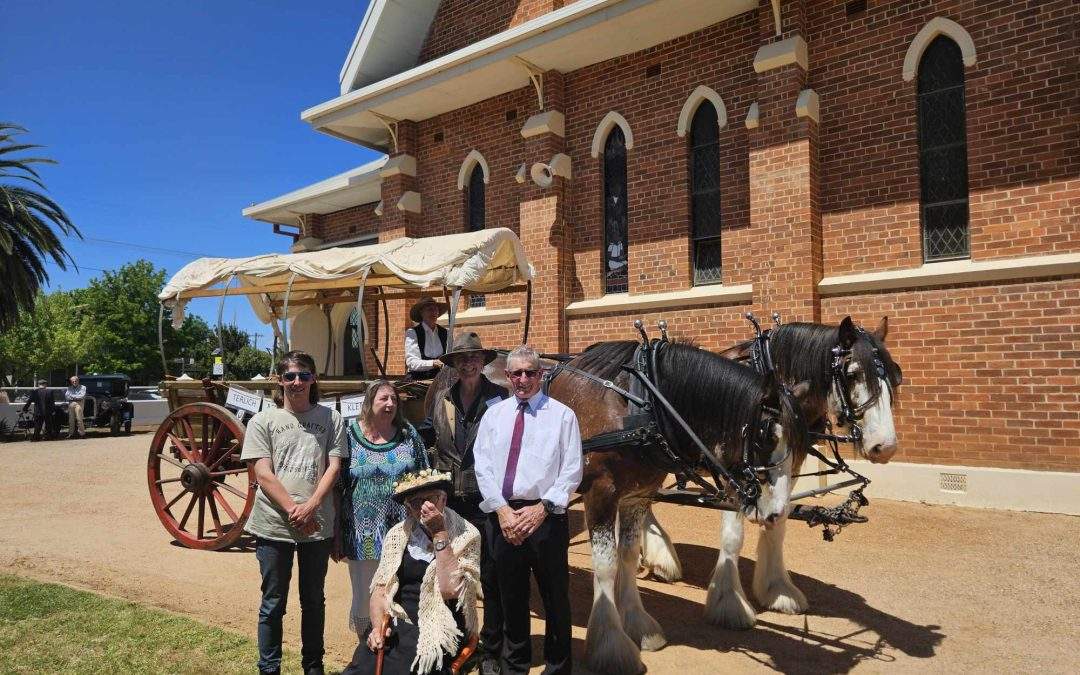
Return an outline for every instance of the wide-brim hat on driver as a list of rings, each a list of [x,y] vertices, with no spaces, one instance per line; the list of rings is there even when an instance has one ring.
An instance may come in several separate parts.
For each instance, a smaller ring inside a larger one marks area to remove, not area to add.
[[[430,296],[422,299],[416,303],[410,308],[409,317],[414,322],[419,324],[422,320],[422,312],[425,307],[430,306],[435,306],[439,308],[440,315],[448,310],[449,305],[445,303],[439,302]]]
[[[495,359],[497,355],[496,351],[491,349],[485,349],[482,345],[481,340],[478,334],[474,332],[465,332],[455,337],[451,350],[438,357],[442,362],[450,366],[454,366],[454,361],[456,357],[468,354],[477,353],[483,353],[485,360],[485,364],[489,363]]]
[[[404,503],[410,496],[419,492],[435,489],[439,489],[445,491],[449,497],[452,493],[453,481],[450,473],[431,469],[424,469],[420,471],[405,474],[395,483],[392,498],[399,503]]]

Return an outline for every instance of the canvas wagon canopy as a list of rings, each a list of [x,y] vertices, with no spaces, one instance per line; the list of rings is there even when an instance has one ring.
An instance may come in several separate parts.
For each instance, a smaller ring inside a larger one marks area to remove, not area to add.
[[[196,297],[222,297],[226,295],[246,295],[259,319],[267,324],[283,318],[282,308],[287,304],[307,304],[345,301],[348,293],[355,300],[360,286],[407,289],[437,287],[481,293],[490,293],[529,282],[534,273],[517,236],[505,227],[425,238],[403,238],[367,246],[334,248],[293,254],[271,254],[242,258],[200,258],[185,266],[170,279],[158,296],[162,305],[173,309],[173,323],[179,326],[187,300]]]

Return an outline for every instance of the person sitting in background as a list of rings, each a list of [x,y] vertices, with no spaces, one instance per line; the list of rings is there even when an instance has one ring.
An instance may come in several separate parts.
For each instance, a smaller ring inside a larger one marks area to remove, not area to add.
[[[54,439],[58,432],[55,422],[55,414],[56,392],[48,389],[46,380],[42,379],[37,382],[37,388],[31,392],[22,410],[26,412],[33,403],[34,409],[34,428],[32,441],[40,441],[42,428],[44,425],[47,439]]]
[[[416,325],[405,330],[405,356],[407,372],[410,379],[419,380],[434,378],[443,364],[438,358],[447,351],[448,330],[437,324],[438,317],[449,308],[447,304],[438,302],[430,297],[425,297],[411,307],[409,317]]]
[[[394,484],[403,474],[429,468],[425,445],[412,425],[404,418],[398,393],[390,381],[378,380],[367,388],[358,418],[348,425],[349,458],[338,482],[339,526],[335,529],[334,561],[347,560],[352,590],[349,624],[361,642],[368,626],[369,587],[380,557],[385,535],[390,528],[404,519],[406,514],[403,506],[391,499]]]
[[[83,415],[83,406],[86,395],[86,386],[80,385],[78,375],[70,377],[70,385],[65,391],[65,399],[68,403],[68,431],[67,438],[71,439],[77,431],[79,438],[85,438],[85,429]]]
[[[395,487],[393,498],[407,508],[408,517],[386,533],[378,568],[372,581],[370,607],[372,626],[365,643],[359,645],[343,675],[368,675],[375,672],[381,650],[383,675],[424,675],[451,673],[455,658],[465,645],[473,645],[477,628],[477,598],[480,588],[480,535],[476,528],[445,505],[452,481],[449,473],[427,470],[405,476]]]

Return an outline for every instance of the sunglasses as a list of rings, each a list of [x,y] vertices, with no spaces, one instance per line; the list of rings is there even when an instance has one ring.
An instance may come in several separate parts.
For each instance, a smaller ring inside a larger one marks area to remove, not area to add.
[[[542,372],[538,369],[519,369],[512,371],[505,371],[508,377],[517,379],[523,377],[533,378],[538,376]]]
[[[298,378],[302,382],[309,382],[313,380],[314,376],[311,372],[303,371],[298,372],[296,371],[282,373],[282,379],[286,382],[292,382]]]

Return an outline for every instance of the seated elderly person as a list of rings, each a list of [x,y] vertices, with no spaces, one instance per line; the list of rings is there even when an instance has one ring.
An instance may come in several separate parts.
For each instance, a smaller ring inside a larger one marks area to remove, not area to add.
[[[406,506],[407,518],[390,529],[384,538],[381,557],[371,585],[370,614],[372,625],[365,642],[359,645],[343,675],[368,675],[375,672],[381,650],[383,675],[423,675],[452,673],[451,664],[465,645],[474,645],[478,629],[477,598],[480,586],[480,535],[477,529],[445,505],[452,485],[450,474],[425,470],[404,476],[395,486],[393,498]]]

